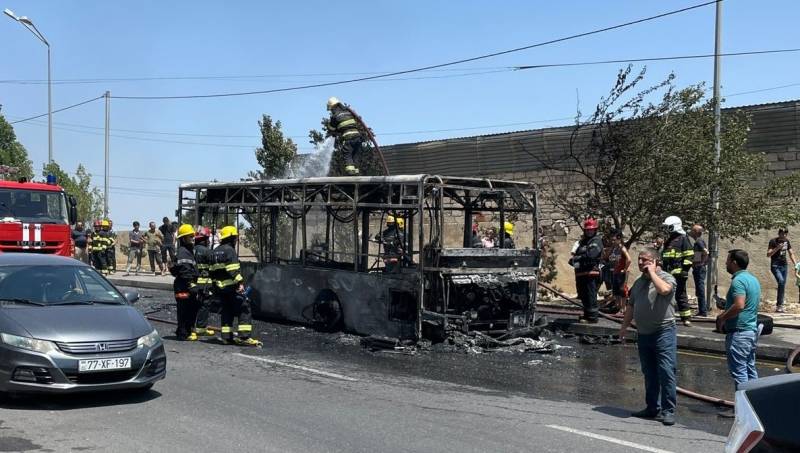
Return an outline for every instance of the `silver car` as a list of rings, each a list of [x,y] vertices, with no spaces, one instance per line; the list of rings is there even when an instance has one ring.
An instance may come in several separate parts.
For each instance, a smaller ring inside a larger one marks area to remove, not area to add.
[[[139,298],[137,294],[123,294],[91,267],[74,259],[50,255],[15,253],[0,254],[0,393],[63,393],[123,389],[148,389],[166,375],[166,357],[163,343],[157,332],[131,304]]]

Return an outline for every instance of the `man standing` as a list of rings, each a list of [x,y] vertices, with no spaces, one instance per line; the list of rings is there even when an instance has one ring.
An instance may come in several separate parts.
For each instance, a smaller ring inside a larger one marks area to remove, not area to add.
[[[89,265],[89,257],[87,249],[89,238],[89,232],[85,230],[83,222],[77,222],[76,227],[72,230],[71,235],[75,249],[74,254],[74,258]]]
[[[397,226],[396,218],[392,215],[388,215],[386,221],[386,229],[375,239],[383,245],[383,250],[384,272],[388,273],[395,272],[399,269],[399,265],[401,257],[404,251],[403,247],[405,242],[404,235]]]
[[[224,226],[220,232],[220,245],[213,249],[213,263],[210,267],[210,274],[215,286],[215,292],[218,296],[222,305],[221,322],[222,341],[228,344],[235,344],[247,346],[262,346],[261,342],[251,337],[252,332],[251,315],[251,308],[244,289],[244,279],[241,274],[241,269],[235,247],[238,236],[238,230],[233,226]],[[233,322],[238,316],[237,337],[233,336]]]
[[[135,258],[136,262],[135,275],[138,275],[141,270],[142,253],[144,242],[143,233],[139,230],[140,224],[138,221],[133,221],[133,229],[129,234],[129,250],[125,276],[129,276],[131,266]]]
[[[210,267],[213,262],[213,256],[212,251],[209,245],[210,229],[201,225],[197,230],[195,236],[194,254],[198,272],[198,277],[196,281],[198,288],[197,294],[199,306],[194,328],[195,334],[199,336],[214,336],[214,331],[208,328],[208,323],[209,313],[211,309],[211,294],[213,282],[210,276]]]
[[[107,259],[106,263],[109,274],[114,274],[116,271],[116,233],[113,229],[113,220],[107,220],[107,225],[103,224],[103,229],[107,235]]]
[[[163,241],[161,248],[162,262],[169,268],[176,258],[175,241],[175,236],[176,228],[173,226],[168,217],[162,219],[163,223],[159,228]]]
[[[749,254],[743,250],[736,249],[729,251],[726,263],[726,271],[732,275],[732,281],[726,297],[725,311],[716,318],[716,330],[726,334],[726,348],[728,368],[737,388],[743,383],[758,378],[755,364],[757,341],[757,316],[761,292],[761,287],[756,277],[746,270],[749,264]]]
[[[95,269],[103,275],[108,275],[108,265],[107,261],[108,251],[108,247],[110,244],[110,239],[108,236],[108,220],[103,220],[98,223],[96,228],[92,235],[92,256],[94,263]]]
[[[162,260],[162,254],[163,236],[156,226],[155,222],[151,221],[149,224],[149,230],[143,234],[148,254],[151,271],[152,271],[154,275],[162,275],[164,268]],[[155,263],[158,263],[158,271],[156,271]]]
[[[662,255],[663,269],[675,277],[676,285],[675,297],[679,316],[686,327],[691,326],[691,310],[689,305],[686,285],[689,271],[692,267],[694,252],[691,243],[682,227],[682,220],[676,216],[669,216],[663,222],[662,227],[669,235],[664,244]]]
[[[777,283],[777,302],[776,313],[784,313],[785,291],[787,276],[787,266],[788,268],[787,255],[791,259],[793,268],[797,262],[790,243],[788,239],[788,229],[781,227],[778,231],[778,236],[769,241],[767,255],[771,261],[771,271]]]
[[[502,243],[502,248],[509,249],[515,249],[515,243],[513,239],[514,227],[513,223],[506,221],[503,226],[504,230],[504,235]]]
[[[672,275],[662,270],[658,250],[647,248],[640,252],[637,265],[642,273],[630,289],[624,320],[619,332],[619,337],[624,340],[631,321],[635,320],[638,331],[637,343],[641,367],[645,379],[646,409],[631,414],[635,417],[660,420],[664,425],[675,425],[677,344],[675,317],[675,303],[676,280]]]
[[[352,112],[348,107],[335,97],[330,97],[327,103],[327,108],[330,112],[330,116],[327,128],[335,138],[336,147],[342,152],[345,160],[345,172],[349,175],[358,175],[360,172],[356,165],[356,161],[359,160],[363,145],[363,138],[359,128],[358,122]]]
[[[191,225],[185,224],[179,227],[177,236],[179,245],[174,263],[169,269],[170,273],[175,277],[173,284],[174,292],[177,308],[177,321],[176,336],[178,340],[189,341],[196,341],[198,338],[194,330],[194,326],[197,314],[198,304],[198,287],[196,283],[199,274],[194,256],[194,230]]]
[[[709,252],[705,243],[702,237],[704,230],[703,226],[699,224],[694,224],[688,234],[694,241],[693,248],[692,269],[692,273],[695,286],[695,292],[698,305],[698,316],[704,317],[708,315],[709,307],[705,295],[705,282]]]
[[[598,266],[603,249],[602,239],[597,234],[598,224],[596,220],[591,217],[585,220],[583,227],[584,233],[574,254],[570,259],[570,264],[575,268],[576,286],[578,297],[582,303],[584,311],[584,315],[580,322],[596,324],[598,320],[597,288],[600,271]]]

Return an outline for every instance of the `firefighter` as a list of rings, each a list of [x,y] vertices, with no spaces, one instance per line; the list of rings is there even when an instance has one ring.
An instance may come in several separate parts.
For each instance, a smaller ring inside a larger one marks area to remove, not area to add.
[[[580,240],[570,263],[575,270],[576,288],[584,310],[584,315],[580,322],[593,324],[598,322],[598,305],[597,300],[598,278],[600,274],[599,264],[603,248],[602,238],[597,234],[598,223],[595,219],[590,217],[583,222],[584,233]]]
[[[326,126],[328,130],[335,138],[336,147],[343,153],[345,161],[345,172],[349,175],[358,175],[360,172],[356,166],[356,162],[359,158],[361,154],[363,146],[363,138],[359,128],[358,121],[348,107],[335,97],[330,97],[327,102],[327,110],[330,111],[330,119]]]
[[[197,336],[214,336],[214,331],[208,328],[208,320],[210,308],[212,284],[213,282],[210,276],[210,268],[213,258],[211,249],[209,247],[209,241],[210,233],[209,228],[200,226],[197,230],[194,237],[194,254],[199,275],[196,281],[198,288],[197,294],[199,306],[194,331]]]
[[[677,311],[684,325],[691,326],[691,318],[692,314],[689,305],[686,285],[693,260],[694,252],[693,246],[682,226],[682,220],[676,216],[668,216],[662,224],[662,228],[669,236],[664,242],[662,254],[662,268],[676,279],[675,299],[677,304]]]
[[[109,274],[114,274],[116,270],[116,233],[113,229],[113,221],[109,219],[107,220],[108,226],[103,228],[107,235],[106,263],[107,270]]]
[[[504,232],[504,240],[503,238],[502,248],[511,249],[515,249],[515,244],[513,239],[514,227],[513,223],[505,221],[503,226]]]
[[[404,252],[404,248],[405,240],[403,232],[399,230],[396,219],[393,215],[388,215],[386,221],[386,229],[374,239],[383,245],[383,255],[384,267],[383,271],[387,273],[396,272],[399,268],[400,260]]]
[[[194,230],[191,225],[183,224],[178,229],[177,236],[179,247],[176,253],[176,259],[169,269],[170,273],[174,276],[173,286],[177,308],[177,321],[176,336],[178,340],[189,341],[196,341],[198,337],[193,330],[198,310],[198,286],[196,282],[199,275],[194,255]]]
[[[108,220],[103,220],[95,223],[96,227],[92,235],[92,255],[95,268],[98,271],[103,275],[108,275],[107,262],[107,251],[109,242],[107,232]]]
[[[252,338],[251,310],[249,302],[245,294],[244,281],[235,247],[238,236],[238,232],[235,226],[226,226],[221,229],[219,237],[220,243],[212,252],[213,262],[210,267],[210,275],[213,281],[215,294],[219,297],[221,305],[221,327],[222,339],[225,344],[236,344],[246,346],[261,346],[262,344],[259,340]],[[238,317],[237,337],[233,336],[233,322]]]

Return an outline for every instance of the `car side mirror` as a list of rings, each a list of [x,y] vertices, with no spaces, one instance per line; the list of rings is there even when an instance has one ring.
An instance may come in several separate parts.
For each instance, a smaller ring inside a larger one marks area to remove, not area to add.
[[[132,304],[137,302],[140,298],[140,294],[137,292],[127,292],[127,291],[123,293],[124,297],[128,302]]]

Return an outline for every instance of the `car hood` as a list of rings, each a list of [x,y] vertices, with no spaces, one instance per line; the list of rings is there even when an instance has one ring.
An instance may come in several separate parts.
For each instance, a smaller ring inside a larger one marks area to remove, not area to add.
[[[28,336],[39,339],[62,342],[111,341],[137,338],[152,332],[153,328],[135,308],[127,305],[112,306],[108,305],[81,305],[79,306],[18,307],[3,309],[0,314],[4,319],[0,326],[4,324],[15,330],[15,326],[24,329]]]

